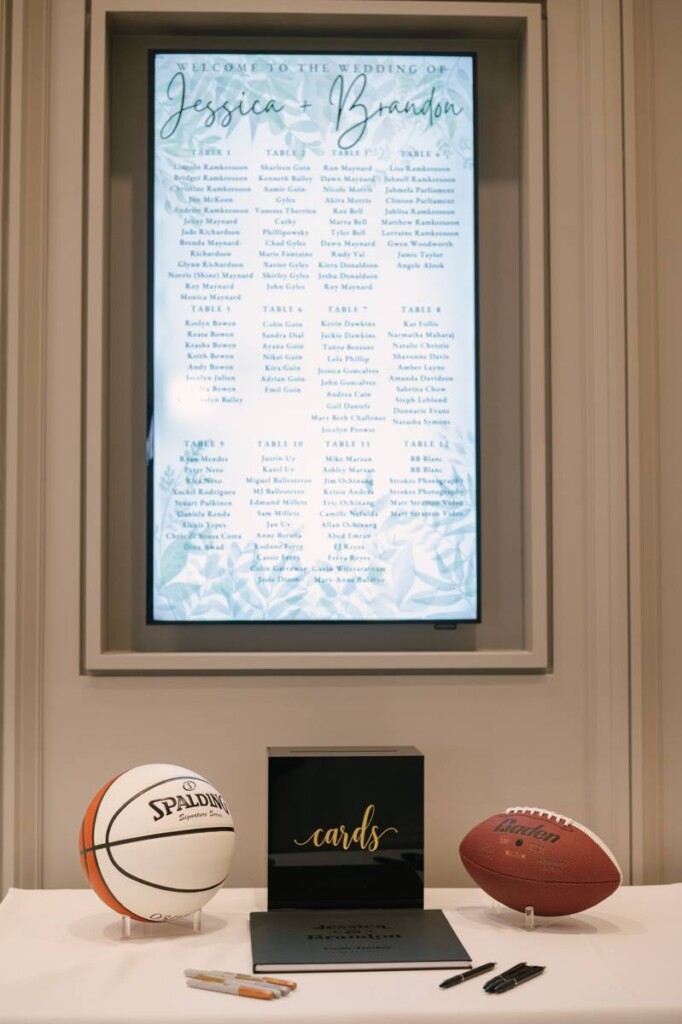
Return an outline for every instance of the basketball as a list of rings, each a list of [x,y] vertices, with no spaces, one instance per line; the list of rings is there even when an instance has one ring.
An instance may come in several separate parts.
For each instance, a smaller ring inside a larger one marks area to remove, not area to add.
[[[232,816],[224,799],[205,778],[185,768],[166,764],[149,764],[130,769],[108,781],[94,796],[85,813],[79,835],[80,862],[89,884],[101,899],[117,913],[139,921],[161,922],[180,918],[198,911],[223,885],[229,873],[233,856],[235,832]]]

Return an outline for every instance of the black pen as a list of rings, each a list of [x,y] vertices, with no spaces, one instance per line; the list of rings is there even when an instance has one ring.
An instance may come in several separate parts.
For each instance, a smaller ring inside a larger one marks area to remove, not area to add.
[[[524,971],[528,968],[527,962],[521,962],[509,968],[486,982],[483,987],[487,991],[493,990],[496,986]]]
[[[503,982],[490,991],[494,994],[503,993],[539,975],[545,970],[545,966],[529,966],[527,970],[512,977]]]
[[[444,989],[448,988],[493,969],[497,965],[494,963],[488,963],[469,970],[459,975],[454,976],[440,983],[439,987]]]
[[[509,987],[513,987],[512,983],[523,980],[528,976],[534,976],[538,970],[538,966],[525,964],[517,969],[500,976],[496,979],[492,979],[490,984],[487,988],[488,992],[496,992],[499,990],[507,991]]]

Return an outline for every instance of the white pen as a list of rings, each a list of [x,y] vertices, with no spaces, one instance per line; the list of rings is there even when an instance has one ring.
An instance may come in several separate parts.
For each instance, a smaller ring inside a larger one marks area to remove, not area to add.
[[[189,977],[185,980],[188,986],[233,995],[270,1000],[281,998],[281,993],[273,988],[261,985],[247,984],[225,980],[209,975],[200,975],[196,977]]]
[[[208,969],[201,970],[193,969],[185,969],[184,974],[190,978],[205,977],[209,976],[214,979],[226,981],[244,981],[279,990],[281,995],[287,995],[297,987],[297,983],[289,980],[270,977]]]

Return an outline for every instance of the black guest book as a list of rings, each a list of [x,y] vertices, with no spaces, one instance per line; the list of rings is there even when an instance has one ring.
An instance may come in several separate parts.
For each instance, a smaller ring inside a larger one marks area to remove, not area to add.
[[[419,908],[423,907],[423,865],[424,861],[423,806],[424,767],[422,754],[414,747],[268,748],[268,909]]]
[[[434,969],[469,967],[472,962],[469,955],[441,910],[389,909],[385,910],[306,911],[252,912],[250,918],[253,972],[342,971],[371,970]]]

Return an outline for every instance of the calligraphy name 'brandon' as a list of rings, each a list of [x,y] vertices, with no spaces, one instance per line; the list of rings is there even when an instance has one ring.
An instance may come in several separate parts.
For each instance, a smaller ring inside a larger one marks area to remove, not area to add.
[[[271,98],[265,101],[259,98],[247,101],[243,90],[240,98],[234,102],[227,100],[215,106],[212,101],[199,98],[187,102],[185,77],[183,71],[179,71],[171,78],[166,91],[167,98],[178,104],[177,109],[169,116],[160,129],[160,137],[165,140],[171,137],[177,130],[185,113],[191,111],[205,115],[203,123],[206,128],[216,123],[225,128],[229,126],[235,117],[260,116],[272,113],[280,113],[285,107]]]
[[[346,89],[344,74],[337,75],[332,84],[329,95],[329,101],[336,110],[336,130],[340,133],[337,141],[339,148],[347,150],[358,144],[364,136],[370,121],[386,114],[391,115],[395,114],[427,118],[430,127],[443,116],[458,116],[464,111],[462,107],[457,107],[450,101],[436,101],[434,85],[427,99],[422,102],[393,100],[380,103],[372,110],[362,101],[368,81],[366,73],[361,73],[355,77]],[[351,124],[346,123],[351,118]]]

